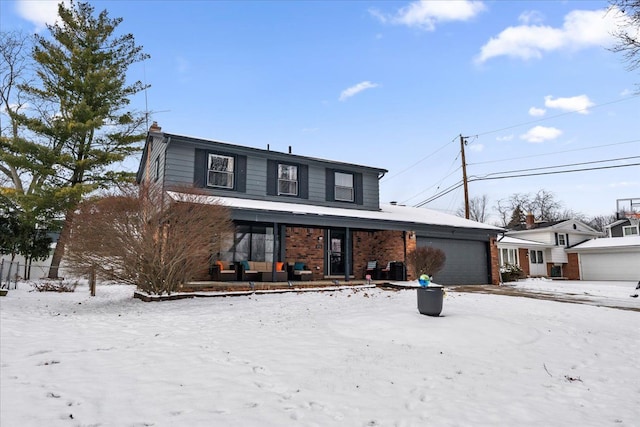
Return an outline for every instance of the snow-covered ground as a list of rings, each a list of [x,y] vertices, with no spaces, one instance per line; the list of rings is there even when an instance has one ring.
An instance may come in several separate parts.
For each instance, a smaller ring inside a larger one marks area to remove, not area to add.
[[[640,426],[640,312],[509,296],[447,292],[441,317],[422,316],[417,312],[415,290],[388,291],[373,289],[193,299],[147,303],[132,299],[133,288],[126,286],[98,286],[97,297],[90,297],[86,286],[66,294],[30,292],[25,283],[0,299],[0,423],[1,427],[44,426],[414,426]],[[605,298],[620,298],[640,309],[640,299],[629,298],[635,291],[635,283],[527,281],[514,286],[561,294],[568,289]]]

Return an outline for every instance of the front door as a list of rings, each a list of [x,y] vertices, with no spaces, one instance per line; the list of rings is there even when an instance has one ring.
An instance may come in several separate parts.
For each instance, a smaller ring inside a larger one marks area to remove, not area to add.
[[[328,258],[327,267],[327,274],[330,276],[338,275],[345,276],[345,240],[346,234],[344,230],[329,230],[328,235],[329,236],[328,243],[329,241],[327,254]]]

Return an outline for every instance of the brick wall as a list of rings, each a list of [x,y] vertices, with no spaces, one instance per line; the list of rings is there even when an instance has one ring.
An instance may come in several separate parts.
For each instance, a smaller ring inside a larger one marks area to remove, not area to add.
[[[286,227],[286,240],[285,247],[286,249],[285,260],[290,263],[297,262],[304,262],[308,268],[313,272],[312,276],[312,280],[320,280],[324,278],[324,229],[319,228],[299,227]]]
[[[355,231],[353,234],[353,254],[354,274],[355,278],[364,278],[366,268],[368,261],[377,261],[379,267],[384,268],[389,262],[396,261],[405,262],[405,239],[407,246],[407,253],[410,249],[412,241],[415,249],[415,238],[408,240],[409,233],[404,233],[401,231],[395,231],[385,230],[383,231]]]
[[[577,253],[568,253],[568,263],[563,265],[563,273],[565,278],[572,280],[580,280],[579,258]]]
[[[494,285],[500,285],[500,273],[499,250],[497,246],[497,240],[495,237],[491,237],[489,242],[490,260],[490,267],[491,283]]]

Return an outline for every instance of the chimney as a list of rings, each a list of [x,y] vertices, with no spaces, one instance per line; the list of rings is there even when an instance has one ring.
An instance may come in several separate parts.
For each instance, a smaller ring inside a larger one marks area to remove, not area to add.
[[[526,225],[526,229],[530,229],[534,228],[535,223],[535,219],[533,213],[529,212],[529,214],[528,212],[525,219]]]
[[[289,146],[288,149],[288,153],[291,154],[292,154],[292,146]]]
[[[157,133],[161,132],[161,127],[159,126],[158,125],[156,121],[154,121],[150,127],[149,130],[149,132],[157,132]]]

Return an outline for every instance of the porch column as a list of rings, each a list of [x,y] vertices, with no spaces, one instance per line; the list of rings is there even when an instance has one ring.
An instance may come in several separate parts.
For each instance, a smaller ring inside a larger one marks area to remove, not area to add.
[[[344,252],[345,258],[344,262],[345,266],[345,281],[350,281],[351,261],[351,252],[352,254],[351,246],[351,242],[350,229],[348,226],[345,231],[345,250]]]
[[[278,258],[278,250],[279,228],[279,224],[275,222],[273,224],[273,231],[272,264],[272,275],[271,273],[272,280],[270,281],[275,282],[276,280],[276,261]]]

